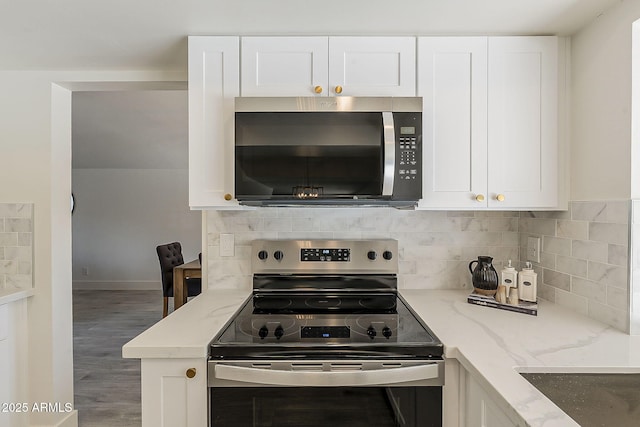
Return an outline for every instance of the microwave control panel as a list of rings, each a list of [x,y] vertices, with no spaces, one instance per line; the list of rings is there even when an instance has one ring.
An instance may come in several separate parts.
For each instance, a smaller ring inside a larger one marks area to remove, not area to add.
[[[394,188],[394,198],[413,198],[417,199],[422,198],[422,113],[396,113],[394,115],[394,123],[396,131],[396,172]]]

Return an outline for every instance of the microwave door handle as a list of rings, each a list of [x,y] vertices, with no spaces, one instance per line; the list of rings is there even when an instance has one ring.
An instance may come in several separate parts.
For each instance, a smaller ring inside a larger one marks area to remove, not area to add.
[[[276,386],[376,386],[387,385],[408,382],[434,379],[439,377],[439,367],[435,364],[396,368],[362,371],[306,371],[302,370],[290,371],[274,370],[234,366],[230,365],[215,364],[215,378],[222,380]]]
[[[394,185],[396,158],[395,160],[396,149],[394,120],[392,112],[382,112],[383,125],[384,157],[384,170],[382,196],[392,196]]]

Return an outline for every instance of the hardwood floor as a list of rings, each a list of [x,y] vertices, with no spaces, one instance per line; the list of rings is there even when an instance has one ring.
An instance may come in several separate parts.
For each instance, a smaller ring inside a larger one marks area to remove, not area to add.
[[[74,360],[74,387],[75,407],[79,413],[79,427],[141,427],[140,386],[140,361],[136,359],[122,359],[122,346],[131,339],[161,319],[162,315],[162,291],[98,291],[80,290],[73,292]]]

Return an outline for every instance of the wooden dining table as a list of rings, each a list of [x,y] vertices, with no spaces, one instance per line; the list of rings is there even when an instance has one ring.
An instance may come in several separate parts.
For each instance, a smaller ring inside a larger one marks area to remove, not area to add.
[[[200,260],[197,259],[177,266],[173,268],[174,282],[174,311],[186,303],[188,294],[187,281],[188,278],[201,278],[202,276]]]

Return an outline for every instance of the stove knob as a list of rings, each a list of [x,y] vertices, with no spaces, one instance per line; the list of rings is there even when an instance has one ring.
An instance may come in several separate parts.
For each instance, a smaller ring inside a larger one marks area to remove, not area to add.
[[[376,260],[377,256],[377,253],[374,251],[372,250],[367,253],[367,258],[370,260]]]
[[[268,258],[268,252],[265,250],[260,250],[258,253],[258,257],[259,259],[264,261],[265,260]]]
[[[274,257],[277,261],[281,261],[284,257],[284,253],[282,251],[278,250],[274,252]]]
[[[268,328],[265,326],[263,326],[259,329],[258,334],[261,339],[264,339],[268,334]]]
[[[284,331],[281,325],[280,325],[275,329],[274,334],[274,335],[278,340],[284,335]]]
[[[393,257],[393,253],[390,251],[384,251],[383,254],[383,258],[386,260],[391,260]]]
[[[374,327],[373,326],[369,326],[369,327],[367,330],[367,334],[372,340],[376,337],[377,333]]]
[[[392,335],[392,330],[388,327],[385,326],[383,329],[382,333],[385,338],[389,339]]]

